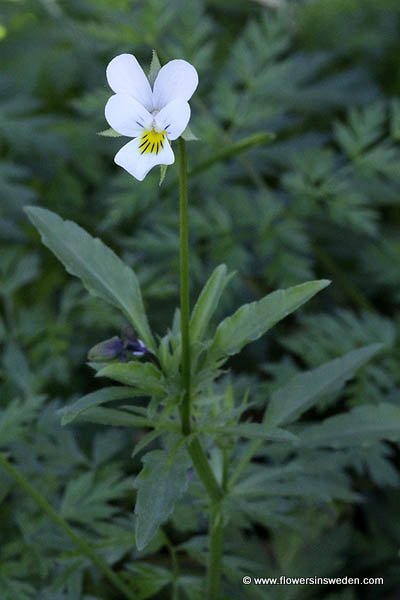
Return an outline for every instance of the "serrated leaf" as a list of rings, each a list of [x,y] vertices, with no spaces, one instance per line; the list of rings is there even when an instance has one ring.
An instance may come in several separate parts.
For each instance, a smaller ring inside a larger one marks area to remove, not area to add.
[[[149,598],[153,598],[167,585],[173,581],[173,574],[164,568],[159,566],[143,563],[136,561],[129,567],[129,572],[131,572],[135,575],[131,579],[128,577],[130,588],[134,594],[134,597],[138,600],[145,600]]]
[[[25,210],[34,226],[39,230],[43,242],[57,257],[63,264],[69,273],[79,278],[90,293],[117,307],[125,314],[147,346],[153,350],[155,345],[148,323],[144,307],[139,283],[134,271],[124,264],[118,256],[98,238],[94,238],[76,224],[70,221],[65,221],[55,214],[45,209],[34,207],[26,207]]]
[[[340,389],[353,376],[355,372],[382,348],[382,344],[374,344],[349,352],[344,356],[330,361],[317,368],[298,374],[284,386],[273,392],[264,421],[270,425],[286,425],[294,421],[302,414],[313,406],[324,395]]]
[[[174,451],[165,451],[157,450],[147,453],[142,460],[144,466],[136,480],[138,491],[135,509],[136,521],[135,525],[136,543],[138,549],[143,550],[155,535],[158,529],[169,517],[173,511],[175,503],[187,489],[188,482],[187,473],[189,462],[187,455],[182,448],[178,453]]]
[[[233,274],[227,275],[227,266],[223,264],[216,267],[203,288],[200,294],[192,312],[190,324],[191,338],[192,343],[202,339],[208,325],[217,307],[223,292],[227,284],[230,280]]]
[[[115,500],[120,500],[123,495],[131,492],[131,481],[116,469],[113,464],[102,469],[98,473],[90,472],[85,473],[68,482],[61,504],[60,510],[62,515],[66,518],[77,522],[84,523],[86,527],[93,523],[107,519],[119,511],[119,508],[115,505]]]
[[[165,389],[162,374],[156,366],[149,362],[145,363],[137,362],[129,362],[127,363],[120,363],[110,364],[104,367],[96,373],[96,377],[107,377],[129,386],[136,388],[142,392],[142,394],[152,396],[165,394]]]
[[[329,280],[317,280],[298,285],[284,290],[278,290],[266,296],[262,300],[243,305],[231,316],[223,320],[218,327],[208,354],[208,361],[212,362],[221,360],[238,353],[247,344],[258,339],[263,335],[274,325],[297,309],[329,284]]]
[[[0,409],[0,446],[3,447],[16,440],[22,440],[25,430],[29,430],[30,425],[37,416],[47,397],[43,396],[29,396],[25,401],[16,399],[8,403],[5,407]]]
[[[61,424],[64,426],[72,422],[83,412],[90,408],[98,406],[111,401],[129,398],[138,394],[130,388],[118,386],[98,390],[82,397],[72,404],[63,408],[58,412],[62,415]]]
[[[123,137],[121,133],[120,135],[118,132],[111,128],[110,128],[108,129],[107,129],[97,133],[97,135],[99,135],[105,137],[117,138],[118,137]]]
[[[381,440],[400,441],[400,407],[387,403],[381,403],[377,405],[364,405],[353,408],[350,412],[334,416],[327,419],[320,424],[304,428],[298,435],[301,441],[301,445],[307,447],[321,447],[346,448],[371,445]]]

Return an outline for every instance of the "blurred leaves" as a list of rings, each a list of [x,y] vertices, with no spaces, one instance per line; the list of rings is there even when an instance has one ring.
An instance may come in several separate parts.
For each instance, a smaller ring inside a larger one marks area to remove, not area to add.
[[[0,444],[20,470],[131,586],[138,598],[169,597],[177,588],[182,597],[197,600],[204,597],[200,572],[207,559],[205,496],[184,458],[184,448],[173,451],[180,351],[177,277],[178,255],[176,168],[171,166],[160,189],[156,172],[139,184],[115,166],[112,159],[122,141],[96,134],[105,129],[104,105],[110,93],[105,80],[105,65],[119,52],[133,52],[149,68],[154,47],[163,64],[174,57],[190,60],[200,72],[200,88],[191,102],[193,130],[200,140],[189,145],[192,299],[198,299],[192,318],[196,379],[194,416],[217,478],[227,477],[226,464],[239,474],[226,505],[225,595],[231,599],[264,598],[265,588],[237,585],[243,575],[385,576],[385,586],[363,586],[365,600],[394,596],[399,588],[398,465],[399,414],[399,244],[400,142],[399,7],[395,0],[232,3],[226,0],[192,1],[72,0],[68,2],[2,2],[0,24],[0,363]],[[1,521],[0,588],[5,600],[107,600],[114,595],[99,572],[89,564],[1,471],[0,514]],[[122,322],[118,307],[150,338],[138,291],[140,284],[164,375],[150,362],[110,363],[99,373],[124,384],[102,389],[85,364],[88,348],[119,333]],[[256,312],[250,333],[230,322],[239,305],[258,306],[275,290],[322,278],[330,278],[333,285],[275,329],[275,334],[256,340],[272,321],[272,311]],[[53,218],[46,225],[46,236],[58,253],[75,252],[73,271],[95,264],[88,286],[111,304],[87,295],[40,244],[22,209],[26,205],[38,204],[78,223],[82,230]],[[320,598],[355,600],[358,591],[314,586],[275,586],[268,591],[272,600]],[[203,364],[219,319],[226,319],[214,345],[226,357],[253,339],[214,381]],[[112,264],[124,298],[111,298],[97,277],[110,252],[114,249]],[[291,430],[266,429],[262,423],[266,409],[288,422]],[[134,477],[139,473],[137,520],[133,523]],[[136,550],[134,527],[144,547]],[[378,342],[384,346],[367,364]],[[159,394],[157,401],[147,402],[149,393]],[[142,468],[137,455],[145,451]]]

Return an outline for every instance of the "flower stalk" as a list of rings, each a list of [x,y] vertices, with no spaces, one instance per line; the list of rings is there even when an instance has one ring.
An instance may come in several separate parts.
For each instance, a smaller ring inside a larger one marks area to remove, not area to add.
[[[180,207],[180,296],[181,322],[182,382],[184,393],[180,410],[182,434],[186,437],[192,433],[191,420],[191,358],[190,335],[190,298],[188,203],[187,164],[186,145],[184,139],[179,137],[179,185]],[[215,477],[206,455],[198,438],[194,437],[188,444],[188,451],[197,474],[205,487],[210,500],[209,537],[209,555],[207,579],[207,599],[212,600],[217,600],[219,596],[221,577],[223,542],[223,521],[221,511],[222,490]]]
[[[191,404],[191,363],[190,340],[190,293],[189,270],[189,238],[188,213],[187,159],[185,140],[181,136],[179,139],[179,185],[180,207],[180,290],[181,326],[182,378],[184,393],[181,410],[182,433],[186,436],[190,434],[191,430],[190,416]]]

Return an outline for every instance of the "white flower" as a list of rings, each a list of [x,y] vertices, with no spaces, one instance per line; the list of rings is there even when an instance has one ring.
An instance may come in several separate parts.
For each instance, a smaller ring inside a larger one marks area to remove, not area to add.
[[[183,133],[190,119],[190,108],[188,102],[198,85],[198,77],[196,69],[186,61],[178,59],[169,62],[160,69],[152,88],[144,72],[135,57],[129,54],[123,54],[114,58],[109,64],[106,72],[108,83],[115,94],[108,101],[105,108],[105,117],[111,127],[118,133],[134,138],[120,149],[114,159],[116,164],[122,167],[141,182],[154,165],[171,165],[174,161],[174,155],[169,142],[176,139]]]

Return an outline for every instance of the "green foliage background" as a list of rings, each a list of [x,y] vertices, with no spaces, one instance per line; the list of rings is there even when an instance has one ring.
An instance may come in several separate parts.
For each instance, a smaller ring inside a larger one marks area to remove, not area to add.
[[[105,80],[105,65],[120,52],[132,52],[146,65],[155,47],[163,63],[179,56],[196,65],[201,83],[192,101],[192,129],[201,141],[190,143],[190,194],[192,293],[195,298],[213,268],[223,262],[238,273],[218,309],[220,317],[273,290],[316,278],[330,278],[333,284],[302,310],[231,361],[228,377],[239,397],[249,390],[255,417],[271,391],[301,369],[317,366],[362,345],[383,342],[386,348],[347,386],[344,394],[327,397],[308,418],[311,422],[366,404],[399,403],[400,201],[400,38],[400,5],[394,0],[316,0],[268,6],[268,2],[128,0],[3,0],[0,9],[0,338],[1,344],[0,447],[10,449],[19,467],[71,524],[84,534],[112,566],[123,564],[137,586],[137,598],[169,598],[172,544],[179,545],[188,574],[181,597],[199,598],[196,560],[202,563],[204,523],[182,504],[165,531],[142,553],[133,548],[134,475],[140,470],[140,460],[129,456],[142,433],[90,425],[60,427],[60,407],[101,386],[85,363],[88,349],[99,341],[116,334],[123,324],[118,313],[89,296],[42,245],[21,207],[36,203],[75,221],[111,246],[138,273],[153,329],[162,335],[170,324],[178,298],[178,208],[176,167],[170,168],[161,189],[155,171],[140,184],[114,165],[113,158],[122,141],[100,137],[95,133],[106,128],[102,110],[110,93]],[[352,600],[356,598],[394,598],[399,589],[399,455],[396,443],[381,442],[361,449],[310,457],[317,485],[319,476],[332,476],[342,492],[322,497],[297,481],[301,493],[288,489],[277,510],[254,512],[231,530],[226,566],[231,598],[251,598]],[[6,600],[107,600],[119,597],[26,496],[0,470],[0,598]],[[385,577],[385,586],[332,588],[314,586],[265,588],[241,585],[237,573],[260,575]],[[205,168],[205,163],[244,137],[267,131],[275,132],[276,140]]]

